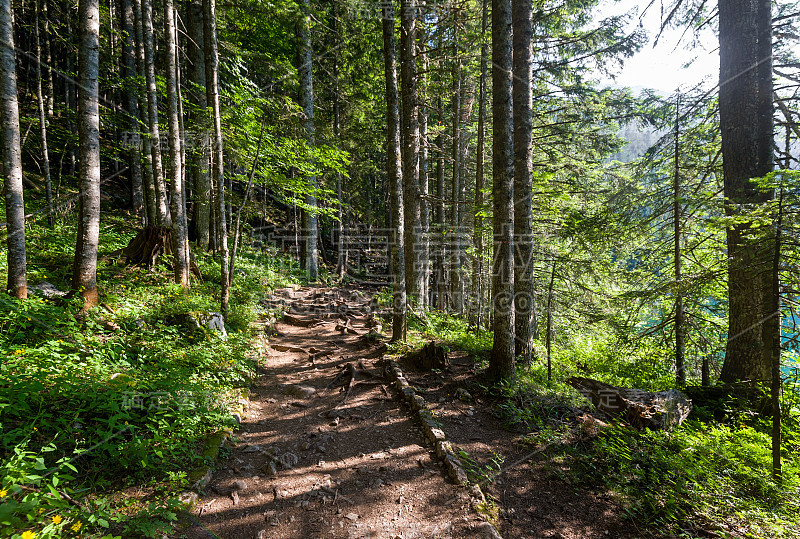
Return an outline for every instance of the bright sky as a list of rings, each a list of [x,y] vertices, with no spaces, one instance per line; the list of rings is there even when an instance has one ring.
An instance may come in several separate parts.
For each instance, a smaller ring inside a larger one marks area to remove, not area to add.
[[[653,41],[658,33],[661,18],[662,0],[656,0],[641,20],[642,25],[648,33],[649,41],[637,54],[626,60],[623,68],[617,71],[615,81],[602,76],[602,81],[611,85],[651,88],[670,94],[678,88],[687,89],[705,80],[705,89],[717,83],[719,70],[718,41],[713,31],[707,27],[702,30],[699,39],[700,46],[694,49],[688,48],[693,37],[688,33],[681,42],[682,29],[667,29],[660,38],[657,46],[653,48]],[[597,19],[629,12],[633,9],[635,14],[629,23],[632,31],[639,22],[641,13],[650,0],[601,0]],[[692,63],[688,68],[683,68],[686,63]]]

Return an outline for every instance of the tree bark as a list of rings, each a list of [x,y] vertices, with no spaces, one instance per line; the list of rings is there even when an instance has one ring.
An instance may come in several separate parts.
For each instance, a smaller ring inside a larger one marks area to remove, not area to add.
[[[685,387],[686,379],[684,360],[685,346],[684,323],[684,311],[682,291],[681,258],[681,232],[680,173],[679,161],[680,149],[680,96],[678,96],[676,103],[675,139],[673,187],[674,261],[675,285],[675,353],[676,383],[678,387]]]
[[[400,121],[398,87],[395,45],[395,21],[393,8],[391,4],[383,9],[382,18],[387,116],[387,174],[389,178],[390,196],[390,213],[394,228],[392,241],[393,295],[392,328],[392,341],[405,341],[407,329],[406,322],[407,299],[406,294],[405,263],[404,204],[402,161],[400,139]]]
[[[221,311],[226,318],[229,310],[229,290],[230,286],[228,241],[227,234],[224,177],[223,144],[221,122],[218,75],[218,56],[215,5],[215,0],[203,0],[204,14],[205,63],[206,81],[206,99],[211,108],[211,114],[214,126],[214,135],[212,157],[214,180],[216,187],[217,223],[221,264]]]
[[[516,355],[521,356],[523,364],[528,365],[532,362],[533,342],[537,332],[536,307],[534,285],[532,195],[533,154],[532,137],[532,79],[533,75],[532,52],[533,20],[531,0],[513,0],[513,66],[514,72],[513,85],[514,169],[514,228],[515,278],[514,282],[515,324],[515,343]]]
[[[140,118],[137,93],[134,83],[136,72],[134,17],[133,6],[131,0],[121,0],[124,40],[122,49],[124,73],[124,97],[128,122],[128,135],[126,139],[128,146],[128,158],[131,180],[131,188],[132,212],[143,225],[146,221],[144,203],[143,176],[141,159]]]
[[[158,98],[155,73],[153,24],[152,19],[152,6],[150,0],[141,0],[145,61],[145,75],[147,91],[148,117],[152,162],[152,168],[156,207],[156,222],[158,226],[168,228],[172,224],[167,204],[166,189],[163,174],[158,113]]]
[[[486,40],[486,33],[488,26],[488,0],[482,0],[481,51],[479,87],[479,100],[477,146],[476,155],[476,174],[474,208],[475,218],[473,230],[473,239],[475,254],[473,261],[473,293],[475,298],[474,317],[474,323],[477,330],[483,326],[483,256],[483,224],[484,198],[483,194],[485,175],[485,135],[487,75],[488,44]]]
[[[158,226],[158,215],[152,156],[152,146],[149,131],[149,121],[140,121],[137,128],[141,145],[141,156],[143,160],[143,195],[145,207],[145,214],[146,224],[152,226]],[[136,56],[137,72],[141,81],[146,80],[143,15],[143,10],[142,0],[132,0],[133,4],[134,24],[136,40]],[[147,97],[142,95],[141,88],[137,88],[137,100],[142,117],[147,109]]]
[[[492,280],[493,296],[493,326],[494,340],[490,359],[489,376],[495,380],[513,379],[515,373],[514,312],[513,190],[514,167],[512,109],[512,33],[511,0],[492,0],[493,154],[493,240],[495,249]]]
[[[762,272],[767,272],[769,257],[757,240],[747,237],[751,225],[739,209],[768,201],[772,195],[760,190],[750,179],[765,176],[773,167],[771,0],[719,0],[720,78],[719,102],[726,209],[728,216],[738,216],[740,221],[727,229],[729,313],[728,339],[725,359],[720,378],[724,382],[746,381],[763,382],[770,379],[770,366],[762,358],[762,317],[765,311],[765,298]]]
[[[209,174],[209,158],[208,151],[210,140],[205,130],[197,130],[192,138],[192,144],[189,148],[194,199],[192,226],[197,243],[202,250],[208,249],[210,245],[211,221],[211,182]],[[204,18],[202,0],[192,0],[188,7],[187,28],[189,38],[187,46],[190,60],[189,78],[195,86],[189,93],[190,98],[199,110],[207,110],[207,103],[205,87],[206,83],[203,23]],[[195,125],[199,125],[199,121],[195,121]]]
[[[40,131],[42,150],[42,162],[45,182],[48,226],[52,228],[54,226],[54,222],[52,186],[49,153],[47,138],[47,110],[49,97],[47,97],[43,94],[42,73],[42,41],[40,31],[40,14],[46,1],[38,0],[36,6],[35,21],[36,73]],[[52,78],[50,88],[52,91]],[[45,32],[45,39],[48,38]]]
[[[72,287],[84,298],[84,308],[90,308],[98,304],[97,279],[96,271],[99,239],[100,197],[99,94],[98,90],[100,13],[98,0],[79,0],[79,26],[80,30],[78,104],[79,156],[79,206],[78,229],[72,283]]]
[[[300,63],[298,70],[300,86],[300,103],[304,113],[304,130],[309,147],[314,147],[315,141],[312,54],[312,48],[310,32],[310,0],[300,0],[302,11],[298,26],[298,56]],[[306,274],[310,282],[316,281],[318,277],[318,243],[319,239],[318,218],[316,213],[317,201],[316,191],[318,187],[316,175],[310,175],[307,180],[311,192],[306,195],[305,204],[313,210],[304,212],[304,223]]]
[[[764,339],[763,362],[770,365],[771,375],[771,384],[772,432],[771,438],[772,446],[772,470],[773,476],[777,481],[782,481],[781,444],[782,435],[781,422],[781,391],[782,387],[781,370],[781,306],[780,283],[780,266],[782,243],[783,205],[784,191],[781,185],[777,209],[777,217],[773,233],[771,266],[765,280],[767,310],[763,329]]]
[[[421,281],[419,242],[420,219],[419,182],[419,151],[420,147],[419,128],[419,106],[417,90],[416,42],[417,24],[416,14],[417,6],[416,0],[401,0],[401,75],[403,140],[402,165],[404,196],[405,271],[407,296],[411,303],[420,303]]]
[[[429,278],[430,256],[430,204],[428,200],[429,191],[428,158],[429,153],[428,138],[428,108],[422,104],[419,109],[420,140],[419,163],[419,193],[420,215],[420,226],[418,238],[419,244],[419,277],[418,281],[420,286],[419,295],[421,308],[429,307]],[[423,58],[423,73],[420,79],[422,91],[426,92],[426,76],[429,66],[427,54]],[[420,49],[427,38],[423,33],[420,37]],[[427,102],[428,95],[423,94],[423,101]]]
[[[171,213],[172,217],[174,264],[175,280],[184,288],[188,288],[190,284],[190,267],[188,237],[185,209],[183,202],[183,174],[181,153],[181,135],[179,113],[177,71],[178,73],[178,59],[176,41],[176,33],[175,14],[172,0],[164,0],[166,44],[166,77],[168,109],[169,142],[172,182]]]
[[[5,44],[0,50],[0,120],[2,124],[2,139],[4,187],[8,233],[6,243],[8,251],[7,255],[8,275],[6,288],[9,294],[19,299],[25,299],[27,294],[25,229],[25,213],[23,193],[20,135],[13,23],[11,0],[0,0],[0,42]]]

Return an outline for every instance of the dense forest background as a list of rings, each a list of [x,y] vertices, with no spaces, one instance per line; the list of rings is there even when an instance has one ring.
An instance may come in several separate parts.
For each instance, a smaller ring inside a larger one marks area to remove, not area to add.
[[[651,40],[632,14],[600,19],[596,0],[403,2],[259,0],[163,0],[0,0],[0,98],[5,206],[0,217],[7,252],[0,268],[8,283],[0,301],[0,470],[0,535],[25,538],[83,534],[152,535],[178,509],[173,495],[186,481],[186,440],[197,441],[231,422],[227,406],[253,375],[254,324],[270,316],[264,290],[297,281],[379,289],[387,336],[397,354],[418,346],[422,335],[471,352],[506,421],[543,433],[556,428],[541,399],[577,399],[565,382],[574,375],[649,391],[683,389],[695,402],[694,414],[678,432],[654,434],[621,429],[589,454],[632,502],[631,514],[657,530],[688,533],[697,522],[735,519],[758,537],[792,537],[797,533],[800,263],[798,209],[800,205],[800,5],[793,1],[680,0],[647,6],[662,12],[662,30],[680,29],[687,47],[699,30],[711,28],[719,38],[720,82],[672,93],[614,87],[598,82]],[[133,392],[159,393],[190,405],[151,412],[123,404]],[[162,497],[149,506],[128,504],[108,494],[152,481]],[[211,331],[187,334],[179,329],[186,315],[220,319],[226,339]],[[631,487],[641,463],[655,489]]]

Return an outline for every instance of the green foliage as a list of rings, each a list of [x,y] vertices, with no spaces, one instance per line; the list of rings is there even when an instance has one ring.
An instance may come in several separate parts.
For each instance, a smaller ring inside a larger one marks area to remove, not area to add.
[[[219,300],[219,265],[209,255],[197,253],[197,262],[206,279],[186,291],[174,283],[171,267],[162,264],[149,271],[103,261],[98,269],[103,305],[78,317],[82,299],[45,299],[35,295],[23,301],[0,295],[0,465],[2,469],[0,533],[26,529],[40,537],[57,537],[78,525],[83,535],[96,537],[110,532],[159,538],[174,521],[179,503],[171,498],[186,481],[185,472],[202,460],[197,449],[210,433],[235,426],[230,411],[254,373],[256,359],[252,353],[255,320],[264,314],[258,302],[271,287],[287,283],[288,277],[279,275],[286,265],[276,255],[243,249],[232,289],[227,339],[210,330],[190,332],[171,321],[178,314],[216,311]],[[29,258],[31,283],[45,278],[64,291],[70,279],[60,262],[75,231],[62,224],[55,232],[36,228],[29,235],[31,244],[40,246]],[[106,500],[105,495],[131,484],[148,485],[155,499],[144,509]],[[109,251],[125,244],[129,238],[118,219],[106,217],[100,244]]]

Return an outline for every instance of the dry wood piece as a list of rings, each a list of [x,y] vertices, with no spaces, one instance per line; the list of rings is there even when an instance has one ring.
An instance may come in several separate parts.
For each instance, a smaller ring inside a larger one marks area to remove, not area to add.
[[[329,389],[333,387],[339,387],[346,393],[340,405],[346,402],[354,386],[356,385],[358,377],[362,377],[362,379],[372,379],[377,376],[367,368],[360,359],[358,362],[345,364],[337,375],[325,389]]]
[[[291,346],[276,344],[272,344],[271,347],[273,349],[280,352],[284,352],[309,353],[304,349],[299,347]]]
[[[637,389],[618,387],[593,379],[578,377],[572,377],[566,381],[571,386],[576,389],[589,400],[600,411],[612,417],[622,417],[633,426],[637,428],[663,429],[668,430],[682,423],[692,410],[692,402],[683,393],[674,389],[658,392],[650,392]]]
[[[283,322],[287,324],[299,327],[313,327],[319,324],[323,323],[323,321],[319,319],[305,319],[299,318],[289,314],[283,314]]]

